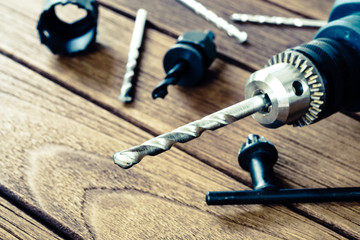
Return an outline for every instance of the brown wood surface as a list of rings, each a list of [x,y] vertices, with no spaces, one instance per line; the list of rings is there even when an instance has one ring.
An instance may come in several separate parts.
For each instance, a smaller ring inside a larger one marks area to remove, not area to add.
[[[255,133],[265,136],[277,146],[280,155],[275,171],[283,187],[297,188],[310,187],[359,187],[360,123],[356,120],[339,113],[312,126],[300,129],[287,126],[274,130],[265,129],[249,117],[226,128],[204,133],[202,137],[186,144],[179,144],[170,151],[155,157],[147,157],[133,168],[125,171],[115,166],[110,158],[113,152],[125,149],[243,99],[243,88],[251,70],[262,67],[270,56],[284,49],[311,39],[316,30],[246,24],[242,27],[249,33],[249,44],[241,45],[175,1],[109,1],[102,1],[107,7],[100,7],[97,48],[93,53],[72,58],[55,56],[40,44],[35,28],[42,5],[41,0],[20,2],[1,2],[0,7],[2,36],[0,41],[1,61],[1,128],[1,183],[22,198],[83,238],[113,239],[119,236],[126,239],[153,238],[235,239],[242,238],[301,238],[305,239],[360,238],[360,208],[358,203],[297,204],[288,207],[276,206],[242,206],[208,207],[203,201],[206,191],[231,189],[235,190],[250,189],[250,176],[238,167],[236,157],[238,149],[248,134]],[[153,101],[150,93],[163,76],[162,56],[176,42],[174,37],[189,29],[189,25],[196,29],[212,29],[216,34],[216,42],[221,55],[210,68],[210,83],[191,89],[172,87],[166,99]],[[117,100],[124,72],[135,12],[140,6],[148,9],[150,24],[146,31],[144,45],[142,50],[134,104],[124,105]],[[224,18],[239,9],[247,13],[292,16],[313,16],[316,10],[306,13],[306,4],[317,1],[307,1],[295,11],[295,3],[256,1],[249,1],[240,5],[231,1],[202,2]],[[330,1],[319,1],[318,6],[332,6]],[[320,20],[327,16],[324,9]]]
[[[58,239],[62,239],[41,224],[30,217],[10,203],[4,199],[0,197],[0,239]]]
[[[242,1],[241,2],[228,0],[221,1],[199,1],[210,10],[214,11],[218,16],[223,18],[237,26],[240,30],[248,33],[248,44],[237,44],[236,39],[230,37],[223,31],[216,28],[216,26],[197,15],[193,11],[174,0],[155,0],[151,1],[133,0],[130,5],[127,0],[101,0],[105,5],[135,15],[138,8],[145,8],[149,13],[149,21],[162,30],[177,35],[179,35],[190,28],[200,30],[210,29],[215,33],[217,46],[219,52],[252,69],[258,69],[263,67],[271,56],[290,47],[292,47],[311,40],[317,29],[307,28],[296,28],[296,32],[293,27],[283,27],[253,24],[241,24],[231,22],[230,15],[236,12],[241,12],[253,14],[260,14],[291,17],[298,17],[302,16],[290,12],[282,8],[262,0]]]
[[[306,18],[312,18],[316,19],[327,20],[333,4],[335,2],[332,0],[323,0],[319,1],[307,0],[299,1],[277,0],[266,0],[269,2],[276,4],[281,7],[283,8],[302,15]]]
[[[1,168],[2,183],[8,186],[21,196],[85,238],[104,238],[112,239],[118,236],[131,239],[145,237],[150,239],[154,236],[187,238],[193,236],[232,239],[238,237],[285,238],[289,234],[300,238],[307,237],[342,238],[334,232],[299,215],[284,207],[268,207],[257,205],[252,206],[208,207],[204,201],[204,193],[209,189],[234,189],[247,187],[212,168],[198,161],[189,155],[176,149],[161,157],[156,157],[153,162],[144,163],[138,167],[125,171],[115,166],[109,157],[112,153],[114,147],[126,148],[151,136],[127,122],[76,96],[29,70],[1,56],[1,65],[6,67],[1,76],[1,111],[8,113],[2,119],[2,136],[6,136],[7,143],[2,143],[7,161],[3,161]],[[289,228],[288,223],[298,227]],[[16,144],[14,149],[11,144]],[[240,230],[247,227],[246,231]]]

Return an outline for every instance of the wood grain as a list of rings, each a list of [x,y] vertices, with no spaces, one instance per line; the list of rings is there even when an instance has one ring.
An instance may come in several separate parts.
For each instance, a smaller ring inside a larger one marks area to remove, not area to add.
[[[24,213],[4,199],[0,197],[0,239],[50,239],[62,239],[35,220]]]
[[[135,15],[138,8],[144,8],[149,12],[148,17],[149,21],[164,31],[179,35],[186,31],[193,30],[202,30],[209,29],[215,32],[217,46],[219,52],[253,69],[257,69],[262,68],[273,55],[288,48],[310,41],[313,37],[317,30],[312,28],[297,28],[285,26],[276,26],[252,24],[233,23],[230,19],[231,14],[238,12],[253,14],[259,14],[289,17],[300,17],[300,16],[261,0],[247,1],[240,1],[242,2],[228,0],[222,1],[208,1],[200,0],[199,2],[222,18],[235,25],[241,30],[248,33],[248,44],[238,44],[236,39],[229,37],[226,33],[207,21],[202,17],[197,15],[191,10],[174,0],[158,0],[150,1],[133,0],[131,4],[124,0],[102,0],[100,2],[125,12]]]
[[[127,178],[129,173],[113,167],[108,158],[113,152],[141,143],[151,137],[165,132],[243,99],[243,86],[250,73],[224,61],[216,60],[210,70],[209,77],[212,81],[206,85],[191,89],[171,88],[169,96],[163,101],[152,101],[150,92],[164,75],[162,68],[162,57],[168,48],[174,44],[175,39],[159,33],[157,29],[147,29],[136,90],[135,102],[127,107],[117,101],[126,62],[128,45],[130,41],[133,24],[131,20],[101,7],[97,51],[85,56],[70,58],[53,56],[44,46],[40,46],[35,28],[42,1],[27,1],[23,3],[1,3],[1,27],[6,33],[0,43],[0,48],[2,52],[66,88],[129,122],[121,121],[121,128],[116,117],[93,106],[82,110],[84,103],[76,98],[75,104],[71,93],[62,90],[54,100],[49,93],[61,91],[56,88],[42,92],[41,84],[36,82],[40,78],[47,89],[49,83],[35,74],[18,70],[5,70],[5,75],[23,81],[33,78],[37,80],[29,83],[33,88],[25,84],[26,88],[15,94],[12,89],[23,85],[10,82],[6,93],[14,97],[3,101],[11,107],[6,108],[7,112],[14,108],[18,108],[3,126],[16,140],[3,145],[10,149],[20,145],[6,154],[6,159],[14,151],[20,160],[34,163],[29,171],[25,171],[22,163],[13,159],[15,170],[7,178],[6,185],[32,200],[35,205],[44,207],[51,214],[86,237],[122,233],[123,229],[104,228],[100,219],[113,218],[108,210],[103,213],[79,210],[80,206],[85,209],[100,209],[104,202],[110,204],[107,198],[97,196],[99,191],[105,190],[104,196],[123,202],[134,194],[144,202],[155,201],[160,211],[151,215],[150,219],[163,215],[169,196],[179,201],[175,196],[181,192],[181,199],[188,191],[188,183],[181,187],[176,184],[164,185],[164,181],[172,180],[174,171],[178,174],[174,181],[182,183],[188,181],[195,185],[205,180],[187,180],[185,176],[190,175],[197,179],[197,175],[207,178],[216,171],[199,163],[193,164],[198,159],[213,167],[250,186],[250,176],[237,166],[236,155],[239,147],[249,133],[258,133],[270,139],[277,147],[281,155],[275,170],[284,187],[334,187],[359,186],[359,149],[360,123],[339,113],[313,126],[301,129],[286,127],[275,130],[265,129],[249,118],[213,133],[208,133],[193,142],[177,146],[185,152],[175,149],[154,158],[145,158],[143,162],[130,171],[132,181],[144,183],[151,190],[134,187],[129,179],[118,187],[119,176]],[[293,209],[351,238],[360,238],[359,204],[298,204]],[[202,192],[187,199],[179,209],[187,209],[187,205],[195,199],[202,199],[206,190],[247,189],[247,187],[219,174],[215,174],[210,185],[204,183]],[[261,40],[266,31],[276,40],[267,45],[274,49],[292,42],[291,38],[286,40],[271,27],[257,35]],[[278,216],[274,213],[269,213],[275,215],[262,220],[252,218],[250,226],[264,232],[266,237],[279,237],[266,227],[262,228],[259,224],[271,222]],[[249,46],[242,57],[255,67],[262,65],[261,61],[246,54],[256,51]],[[54,207],[54,200],[61,196],[63,185],[62,181],[67,182],[75,183],[61,199],[61,204]],[[163,21],[149,19],[158,26],[167,29],[181,29]],[[108,2],[133,15],[136,8],[136,4],[128,8],[118,3]],[[112,174],[109,180],[93,173],[93,168],[84,163],[84,159],[89,159],[90,165],[100,169],[100,176]],[[288,221],[293,221],[282,215],[299,216],[291,211],[276,207],[272,211],[284,212],[281,216]],[[26,112],[30,105],[18,100],[24,98],[24,102],[43,105],[29,108],[35,113],[32,120]],[[213,210],[219,215],[228,217],[232,207]],[[22,183],[11,181],[12,176],[22,180],[26,174],[31,183]],[[103,184],[87,184],[92,173]],[[189,10],[189,17],[182,8],[187,20],[201,21]],[[174,216],[164,225],[173,227],[174,222],[184,218]],[[280,13],[292,15],[281,8],[266,4]],[[214,226],[209,216],[200,226],[209,225]],[[248,215],[238,218],[230,214],[238,222],[247,220]],[[74,171],[74,163],[79,161],[81,171]],[[219,45],[232,47],[232,43],[221,41]],[[34,131],[22,131],[25,123]],[[145,134],[137,129],[134,124],[152,134]],[[248,238],[255,238],[257,231],[248,233]],[[292,38],[301,34],[289,29]],[[313,224],[311,220],[300,217],[301,221]],[[268,213],[260,206],[259,215]],[[55,123],[56,127],[40,130],[45,126],[50,126]],[[166,192],[160,197],[154,191],[162,191]],[[147,175],[147,168],[154,172],[152,176]],[[67,209],[68,201],[76,207]],[[188,222],[184,222],[181,228],[188,228]],[[207,26],[200,22],[191,26]],[[256,1],[245,6],[255,7]],[[48,163],[47,159],[55,159],[55,163]],[[119,138],[122,143],[115,142],[114,137]],[[261,11],[267,11],[259,2]],[[125,215],[124,210],[119,207],[118,211]],[[2,67],[12,69],[13,64]],[[209,210],[201,205],[202,212]],[[82,139],[92,139],[85,144]],[[75,192],[75,199],[68,199]],[[312,238],[311,232],[304,238]],[[204,214],[191,211],[197,216]],[[143,217],[146,211],[138,212]],[[24,137],[19,140],[17,133]],[[36,179],[40,175],[44,175],[42,179]],[[101,168],[105,161],[107,167]],[[31,188],[20,185],[29,184]],[[92,200],[87,202],[83,196]],[[282,227],[284,233],[289,229]],[[24,157],[24,151],[30,160]],[[56,212],[60,207],[63,212]],[[64,168],[59,172],[53,170]],[[311,227],[306,233],[313,231]],[[84,134],[79,128],[88,133]],[[192,230],[183,234],[190,234]]]
[[[0,174],[2,183],[8,186],[15,192],[85,238],[110,239],[114,236],[120,236],[124,239],[134,239],[140,236],[154,238],[170,237],[205,239],[209,237],[216,239],[253,238],[286,238],[290,236],[297,238],[316,238],[337,239],[343,237],[283,207],[247,206],[207,207],[204,201],[204,193],[210,189],[231,189],[246,188],[245,186],[176,149],[161,157],[156,157],[155,161],[142,164],[135,168],[123,171],[114,166],[110,157],[114,147],[126,148],[151,136],[125,121],[80,98],[4,57],[0,57],[1,65],[1,112],[6,113],[1,119],[1,142],[3,149],[0,158],[8,160],[1,162]]]
[[[146,30],[146,39],[141,62],[135,102],[129,106],[123,106],[116,100],[121,84],[121,79],[124,72],[127,55],[127,46],[130,41],[132,24],[130,20],[102,8],[98,36],[99,50],[89,55],[72,58],[55,57],[44,47],[39,45],[36,33],[32,27],[36,22],[36,15],[30,4],[24,3],[18,6],[14,3],[2,7],[2,11],[7,18],[5,22],[13,21],[13,27],[2,24],[2,28],[6,29],[7,35],[1,43],[2,50],[66,87],[135,124],[157,135],[234,103],[243,99],[243,86],[250,73],[219,60],[214,63],[209,74],[212,82],[194,89],[172,88],[165,101],[151,101],[150,92],[162,77],[161,60],[164,53],[174,42],[173,38],[160,34],[155,30],[150,29]],[[193,142],[178,146],[193,156],[245,183],[249,183],[249,175],[238,168],[236,161],[236,154],[241,143],[249,133],[257,133],[265,136],[275,143],[280,153],[279,163],[275,170],[285,187],[323,187],[358,186],[360,181],[358,176],[359,164],[359,123],[341,114],[338,114],[309,128],[297,129],[286,127],[274,131],[262,128],[250,118],[213,133],[205,133],[203,137]],[[304,204],[296,207],[314,217],[320,217],[327,224],[335,227],[354,237],[359,237],[358,206],[337,204],[331,206],[325,205]],[[26,39],[21,48],[11,39]],[[147,157],[142,164],[152,164],[158,160]],[[352,214],[344,216],[338,212],[348,212]],[[113,151],[124,149],[120,147],[113,147]],[[122,40],[114,33],[121,33]],[[24,13],[15,14],[22,8]],[[4,13],[11,10],[13,15]],[[134,145],[143,141],[133,141]],[[220,187],[211,190],[224,190]],[[166,152],[162,157],[169,156]]]
[[[298,1],[274,0],[266,0],[269,2],[277,4],[279,6],[292,11],[303,15],[309,18],[319,19],[323,20],[327,20],[332,7],[334,2],[333,0],[326,0],[314,1],[310,0]]]

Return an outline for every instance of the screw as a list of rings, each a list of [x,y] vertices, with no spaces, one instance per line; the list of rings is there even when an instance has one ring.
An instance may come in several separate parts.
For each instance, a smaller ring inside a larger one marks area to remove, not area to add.
[[[135,74],[134,70],[135,70],[137,63],[137,59],[139,56],[139,49],[141,46],[147,15],[147,11],[143,9],[139,9],[137,13],[132,37],[129,49],[128,60],[126,66],[126,70],[123,81],[120,94],[118,98],[121,102],[127,103],[132,102],[133,99],[131,95],[132,90],[133,86],[132,81]]]
[[[222,18],[217,16],[213,11],[208,10],[205,6],[198,2],[194,0],[177,0],[181,3],[193,10],[197,14],[203,17],[208,21],[214,24],[220,29],[225,30],[228,35],[237,39],[239,43],[244,43],[247,39],[247,33],[243,32],[238,29],[233,25],[228,23],[225,19]]]
[[[166,73],[166,77],[157,86],[152,93],[152,97],[155,99],[159,97],[163,98],[168,94],[167,88],[168,86],[177,84],[184,87],[190,87],[200,83],[204,76],[206,70],[214,60],[216,56],[216,47],[214,41],[215,35],[210,31],[203,32],[197,31],[189,31],[180,36],[174,46],[168,50],[164,57],[163,62],[164,69]]]

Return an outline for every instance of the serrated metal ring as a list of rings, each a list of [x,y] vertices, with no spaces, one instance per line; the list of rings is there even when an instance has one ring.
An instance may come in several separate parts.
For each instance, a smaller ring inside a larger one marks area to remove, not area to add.
[[[271,66],[276,64],[283,63],[289,64],[296,67],[303,75],[310,90],[310,104],[309,108],[306,113],[293,123],[294,126],[303,126],[312,124],[313,122],[317,120],[324,107],[325,99],[325,90],[322,78],[317,69],[310,60],[300,53],[295,51],[287,50],[283,52],[273,56],[268,62],[267,67]]]

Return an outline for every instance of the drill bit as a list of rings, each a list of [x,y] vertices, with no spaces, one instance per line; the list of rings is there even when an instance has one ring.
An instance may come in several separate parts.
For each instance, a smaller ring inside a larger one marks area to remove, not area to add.
[[[276,16],[255,15],[247,14],[235,13],[231,15],[231,19],[234,21],[248,22],[259,23],[264,24],[262,23],[281,25],[281,24],[285,25],[289,25],[299,27],[320,27],[324,26],[327,22],[325,21],[313,19],[293,18],[280,17]]]
[[[177,83],[179,79],[179,75],[187,69],[187,65],[186,62],[182,61],[181,61],[175,65],[167,74],[163,81],[159,83],[153,91],[152,94],[153,99],[155,99],[159,97],[164,98],[168,93],[167,88],[169,85],[173,85]]]
[[[206,71],[214,60],[216,56],[216,46],[214,42],[215,35],[210,31],[188,31],[179,36],[175,45],[170,48],[166,53],[163,59],[163,66],[167,76],[159,83],[153,91],[152,94],[153,100],[159,97],[164,98],[168,93],[167,89],[169,85],[178,85],[184,87],[192,87],[197,85],[205,80],[205,75]]]
[[[224,30],[228,35],[235,38],[241,43],[245,42],[247,39],[247,33],[242,31],[241,31],[233,25],[228,23],[226,20],[222,18],[217,16],[213,11],[207,9],[205,6],[198,2],[194,0],[177,0],[180,2],[191,9],[197,14],[203,17],[208,21],[213,23],[214,24],[220,29]]]
[[[125,169],[130,167],[141,161],[141,159],[147,155],[154,156],[168,150],[176,143],[185,143],[198,137],[206,130],[214,130],[230,124],[242,118],[265,109],[270,105],[267,95],[258,95],[211,114],[203,118],[180,127],[168,133],[163,134],[147,141],[142,144],[120,152],[116,152],[113,157],[115,164],[116,164]]]
[[[141,45],[147,16],[147,11],[143,9],[139,9],[137,13],[134,28],[132,37],[129,49],[128,60],[126,66],[126,71],[124,76],[123,83],[120,94],[118,98],[121,102],[127,103],[132,102],[133,99],[131,95],[132,87],[133,87],[132,80],[135,74],[134,70],[135,70],[137,63],[137,59],[139,56],[139,49]]]

